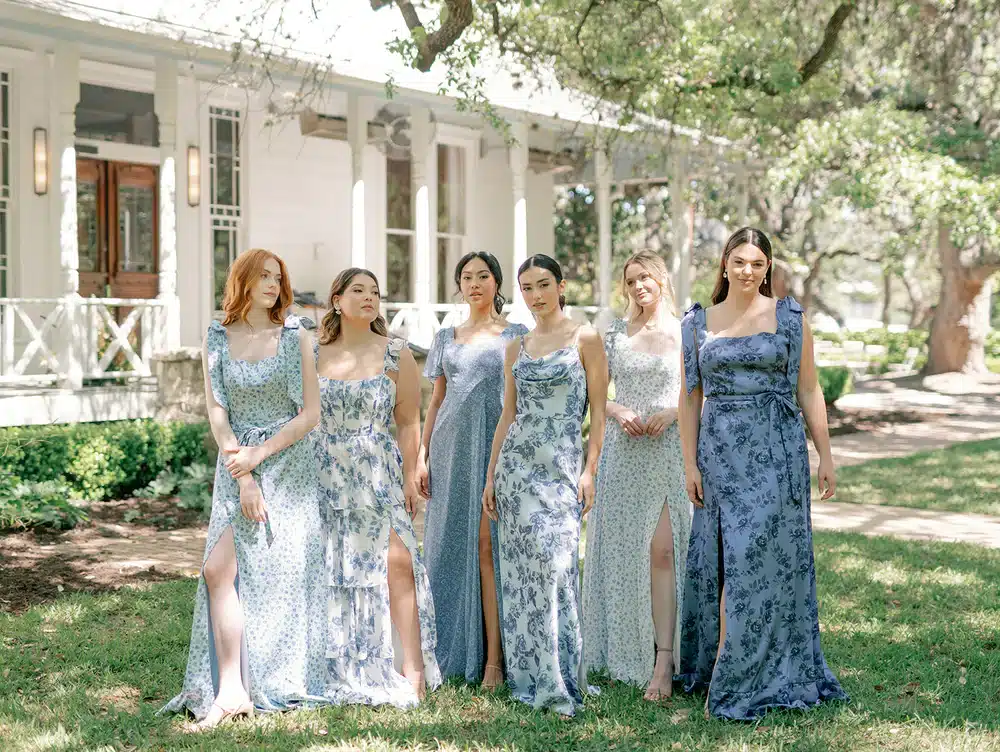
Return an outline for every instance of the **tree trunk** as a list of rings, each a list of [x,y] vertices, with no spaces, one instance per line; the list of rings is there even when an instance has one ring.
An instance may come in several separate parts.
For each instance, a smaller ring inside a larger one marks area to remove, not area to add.
[[[940,296],[931,322],[928,357],[924,375],[954,372],[981,373],[986,371],[984,344],[986,332],[980,324],[981,318],[977,309],[983,302],[977,302],[989,277],[998,269],[997,265],[963,266],[959,252],[951,242],[948,225],[940,224],[938,231],[938,247],[942,278]]]
[[[883,273],[883,286],[882,305],[881,318],[883,326],[887,328],[890,324],[891,299],[892,287],[892,275],[885,271]]]

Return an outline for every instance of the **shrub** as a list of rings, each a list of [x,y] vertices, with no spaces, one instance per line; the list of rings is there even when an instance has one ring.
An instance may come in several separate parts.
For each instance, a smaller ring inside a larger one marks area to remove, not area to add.
[[[87,519],[86,511],[71,501],[71,491],[67,485],[58,481],[47,481],[27,483],[8,473],[0,471],[0,529],[26,529],[36,527],[68,529]]]
[[[850,369],[841,366],[818,367],[818,379],[827,405],[832,405],[842,396],[850,392],[852,388],[852,379]]]
[[[101,423],[18,427],[0,430],[0,470],[27,483],[59,481],[68,485],[71,493],[89,501],[125,497],[150,484],[165,468],[177,472],[194,463],[212,463],[205,445],[208,424],[160,423],[149,419]]]
[[[152,499],[160,499],[177,494],[180,508],[197,510],[203,519],[208,519],[211,513],[215,468],[197,461],[185,467],[179,472],[168,469],[163,470],[157,478],[144,488],[137,492],[138,497]]]

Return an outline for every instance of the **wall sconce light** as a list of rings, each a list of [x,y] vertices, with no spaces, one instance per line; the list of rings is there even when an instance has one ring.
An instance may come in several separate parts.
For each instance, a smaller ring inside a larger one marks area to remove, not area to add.
[[[47,129],[37,126],[33,131],[33,172],[34,192],[40,196],[45,195],[48,191],[48,165],[49,161],[48,154]]]
[[[187,149],[187,200],[190,207],[197,207],[200,203],[201,177],[201,170],[200,151],[199,146],[189,145]]]

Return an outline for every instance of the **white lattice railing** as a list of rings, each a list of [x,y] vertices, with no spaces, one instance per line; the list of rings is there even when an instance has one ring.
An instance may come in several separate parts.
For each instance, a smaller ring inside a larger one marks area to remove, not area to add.
[[[0,385],[43,385],[86,380],[97,381],[150,376],[151,354],[162,346],[166,310],[163,302],[156,299],[90,298],[67,297],[63,298],[0,298]]]

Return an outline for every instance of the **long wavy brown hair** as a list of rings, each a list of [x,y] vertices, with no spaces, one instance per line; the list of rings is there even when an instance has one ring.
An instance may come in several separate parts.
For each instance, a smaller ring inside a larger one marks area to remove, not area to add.
[[[746,225],[734,232],[728,239],[725,244],[717,273],[717,277],[711,299],[713,305],[717,305],[727,298],[729,290],[729,281],[726,275],[726,264],[731,253],[737,248],[745,244],[751,245],[762,251],[768,260],[768,268],[764,280],[760,286],[759,292],[766,297],[773,297],[772,286],[772,272],[773,268],[771,243],[763,231]]]
[[[281,277],[278,297],[268,312],[269,318],[276,325],[284,322],[286,312],[293,302],[293,294],[286,265],[278,255],[265,249],[250,249],[239,255],[230,267],[225,287],[222,308],[224,316],[222,323],[225,327],[238,321],[247,322],[247,316],[252,307],[252,291],[258,283],[267,261],[272,259],[278,263]]]
[[[623,268],[621,282],[621,292],[626,301],[625,319],[629,321],[633,320],[641,311],[641,306],[636,305],[628,291],[626,275],[629,267],[634,264],[639,266],[655,279],[661,290],[661,295],[669,301],[669,310],[676,314],[674,292],[665,261],[657,254],[649,250],[641,250],[629,257]]]
[[[343,295],[353,279],[359,275],[365,275],[375,282],[381,300],[380,284],[375,274],[369,270],[363,268],[353,267],[343,271],[336,277],[331,286],[328,298],[328,310],[321,321],[319,343],[325,345],[334,342],[340,335],[342,327],[341,314],[335,309],[334,298]],[[371,323],[370,327],[373,332],[382,336],[389,336],[386,322],[381,313]]]

